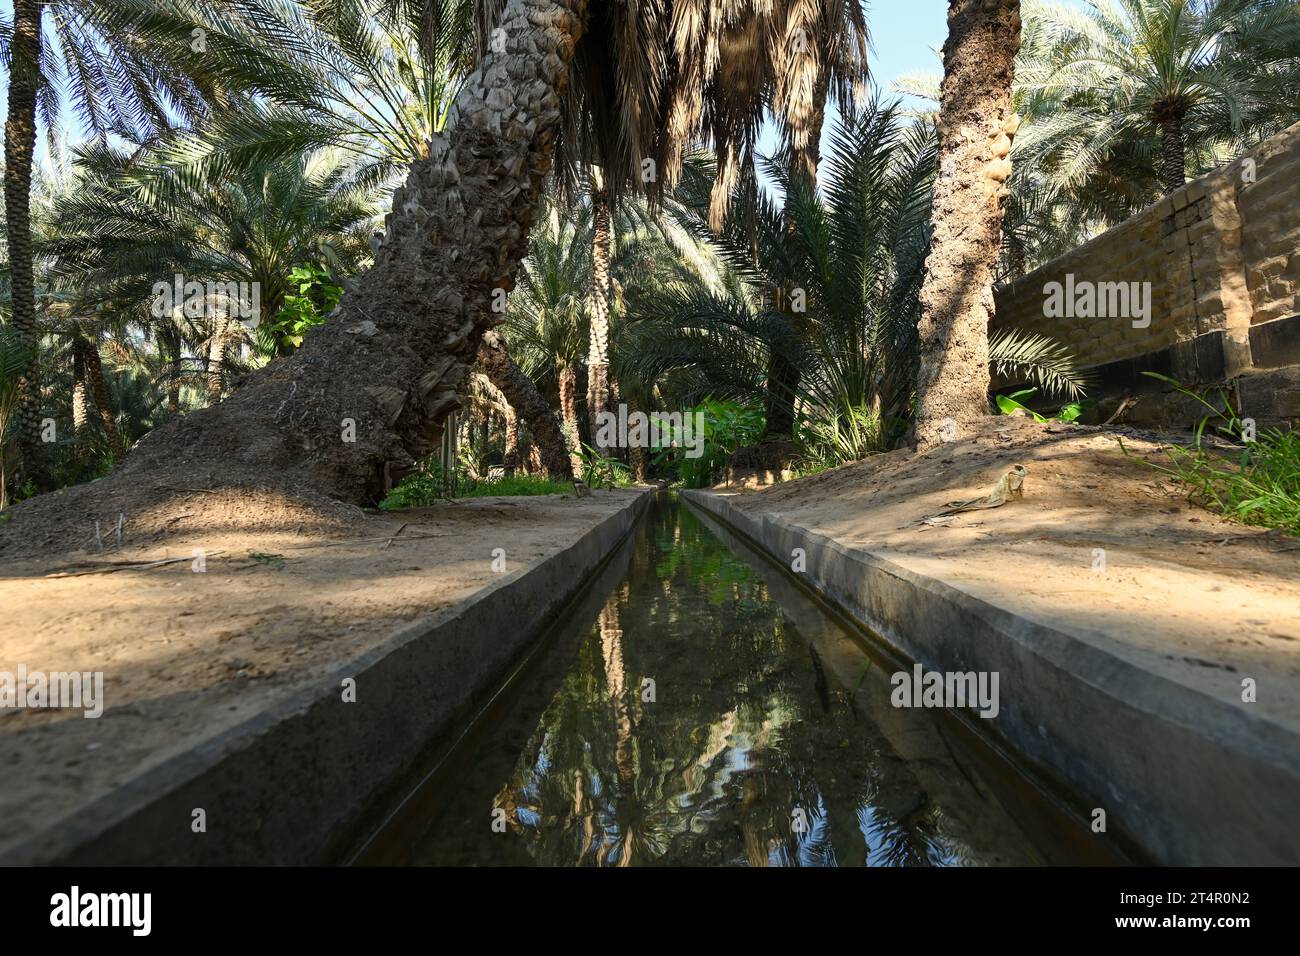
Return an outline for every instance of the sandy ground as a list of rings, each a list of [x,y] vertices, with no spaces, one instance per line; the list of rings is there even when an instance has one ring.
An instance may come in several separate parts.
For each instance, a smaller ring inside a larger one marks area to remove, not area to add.
[[[102,671],[106,708],[100,719],[84,719],[79,710],[0,710],[0,849],[41,821],[49,822],[86,800],[209,736],[215,735],[380,643],[394,629],[456,603],[494,580],[493,549],[504,548],[507,573],[558,552],[636,496],[635,491],[598,491],[580,501],[572,496],[469,499],[411,512],[371,515],[352,508],[320,509],[259,492],[181,490],[164,504],[132,517],[119,548],[114,531],[101,525],[98,549],[92,524],[83,535],[89,550],[49,552],[38,535],[20,561],[7,558],[0,567],[0,671]],[[177,557],[184,560],[154,568],[58,577],[122,562],[150,561]],[[194,551],[205,552],[206,571],[195,571]]]
[[[796,481],[738,494],[735,502],[748,511],[776,513],[795,524],[876,553],[1000,606],[1089,637],[1113,652],[1226,701],[1240,702],[1244,677],[1257,680],[1259,712],[1300,732],[1300,539],[1227,522],[1186,501],[1181,487],[1123,453],[1117,435],[1131,454],[1162,462],[1161,445],[1130,430],[1103,430],[993,418],[984,434],[918,456],[905,449]],[[918,519],[944,510],[945,503],[982,496],[1015,463],[1027,467],[1024,498],[996,509],[965,513],[943,527],[921,526]],[[1094,570],[1095,548],[1105,552],[1105,570]]]

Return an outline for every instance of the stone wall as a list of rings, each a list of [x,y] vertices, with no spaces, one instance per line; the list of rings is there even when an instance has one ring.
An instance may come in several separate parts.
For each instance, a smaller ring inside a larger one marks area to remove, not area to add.
[[[992,329],[1009,328],[1046,334],[1068,345],[1082,367],[1107,367],[1153,353],[1168,354],[1168,371],[1187,382],[1235,378],[1253,370],[1295,364],[1300,344],[1300,320],[1286,321],[1300,314],[1300,127],[1298,123],[1221,170],[1199,178],[1131,219],[999,290]],[[1069,275],[1074,283],[1150,283],[1150,324],[1146,327],[1126,316],[1080,318],[1050,317],[1045,312],[1048,283],[1065,284]]]

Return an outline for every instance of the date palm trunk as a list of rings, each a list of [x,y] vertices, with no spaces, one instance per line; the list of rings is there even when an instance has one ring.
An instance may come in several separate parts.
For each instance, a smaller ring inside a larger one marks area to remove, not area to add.
[[[577,397],[578,387],[576,370],[572,366],[566,365],[559,369],[558,377],[560,406],[564,432],[573,474],[579,477],[583,471],[583,465],[577,409]]]
[[[1162,167],[1165,195],[1174,192],[1186,185],[1186,149],[1183,128],[1183,114],[1175,112],[1159,117],[1158,122],[1161,134],[1162,156]]]
[[[922,310],[918,328],[920,359],[917,388],[918,410],[914,436],[919,450],[972,433],[989,408],[988,325],[994,309],[993,280],[1001,243],[1003,208],[1011,169],[1010,150],[1018,123],[1012,107],[1012,82],[1021,33],[1020,0],[950,0],[939,121],[939,174],[934,187],[932,217],[933,240],[921,297]]]
[[[110,397],[97,344],[93,341],[80,339],[87,380],[96,408],[101,427],[114,457],[121,457],[124,450],[120,441],[111,406]]]
[[[152,432],[110,477],[78,493],[86,510],[110,509],[116,489],[131,487],[138,500],[146,483],[161,497],[179,475],[211,485],[265,486],[299,495],[324,495],[355,502],[374,502],[440,445],[445,418],[460,405],[459,390],[475,362],[481,335],[495,323],[491,302],[513,288],[552,162],[570,63],[584,24],[587,0],[507,0],[497,26],[504,43],[494,43],[461,87],[443,130],[433,135],[427,156],[413,161],[405,184],[396,191],[372,268],[352,281],[330,320],[309,332],[300,350],[257,371],[221,403],[186,416],[176,416]]]
[[[609,363],[609,289],[613,239],[608,191],[599,189],[593,192],[593,228],[590,331],[589,338],[587,407],[592,448],[599,448],[596,437],[600,430],[601,416],[608,408],[610,384]]]
[[[74,340],[72,348],[73,372],[72,404],[74,433],[79,439],[83,437],[89,421],[90,411],[90,397],[86,382],[85,362],[80,340]]]
[[[802,378],[802,371],[784,346],[773,347],[767,370],[766,418],[763,435],[764,441],[790,440],[795,430],[795,405]],[[815,194],[817,187],[817,172],[820,161],[820,144],[829,85],[823,71],[815,82],[813,96],[807,114],[806,127],[798,131],[798,144],[791,148],[788,173],[791,184]],[[788,290],[782,289],[779,293],[782,314],[787,326],[786,336],[791,342],[797,338],[799,317],[789,309]],[[795,229],[793,188],[786,198],[785,213],[786,229]]]
[[[503,458],[503,467],[506,474],[511,476],[519,467],[520,458],[519,451],[519,423],[518,416],[513,406],[507,405],[505,412],[505,428]]]
[[[225,391],[226,375],[226,318],[219,316],[214,316],[212,324],[206,372],[208,399],[209,405],[214,405],[220,401]]]
[[[506,469],[511,470],[518,466],[518,415],[526,423],[541,457],[542,468],[548,473],[563,478],[572,478],[571,464],[564,435],[554,414],[532,381],[509,356],[504,343],[495,332],[486,332],[479,346],[479,360],[490,382],[501,392],[509,406],[506,434]]]
[[[166,383],[167,409],[170,416],[179,413],[181,379],[182,346],[179,333],[173,328],[159,332],[159,342],[167,361]]]
[[[41,388],[33,261],[30,225],[30,196],[33,160],[37,132],[36,119],[37,92],[40,84],[42,6],[40,0],[14,0],[9,72],[8,109],[5,130],[5,158],[4,189],[6,228],[11,276],[12,324],[29,356],[18,385],[16,402],[17,442],[21,457],[20,482],[31,481],[39,492],[49,490],[51,483],[42,431]]]

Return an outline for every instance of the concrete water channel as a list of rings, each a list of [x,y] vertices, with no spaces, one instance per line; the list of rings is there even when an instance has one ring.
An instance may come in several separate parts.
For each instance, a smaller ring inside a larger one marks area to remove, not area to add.
[[[1107,864],[1133,860],[1132,851],[1090,827],[1086,807],[972,730],[977,713],[893,705],[891,676],[912,666],[719,521],[662,493],[639,524],[495,692],[417,769],[407,796],[351,860],[363,864],[464,865],[926,865]]]

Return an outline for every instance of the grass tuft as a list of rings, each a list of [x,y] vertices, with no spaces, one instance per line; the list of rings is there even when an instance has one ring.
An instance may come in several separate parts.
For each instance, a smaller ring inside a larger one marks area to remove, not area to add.
[[[1253,425],[1238,415],[1225,393],[1218,392],[1213,402],[1163,375],[1143,373],[1165,382],[1205,406],[1210,411],[1198,424],[1191,447],[1172,446],[1166,449],[1169,465],[1146,462],[1153,468],[1177,479],[1186,489],[1190,501],[1243,524],[1278,529],[1300,537],[1300,432],[1271,429],[1252,435]],[[1205,429],[1209,427],[1241,447],[1230,454],[1204,447]]]

